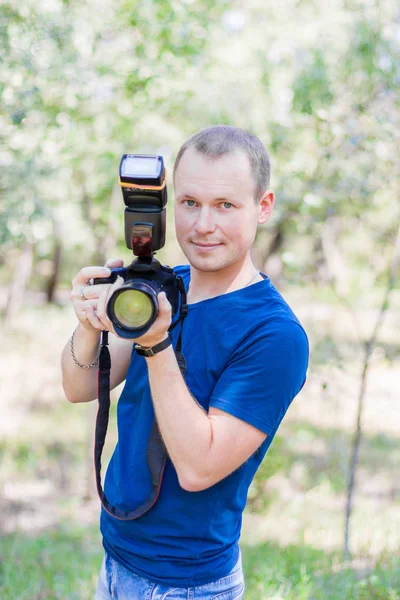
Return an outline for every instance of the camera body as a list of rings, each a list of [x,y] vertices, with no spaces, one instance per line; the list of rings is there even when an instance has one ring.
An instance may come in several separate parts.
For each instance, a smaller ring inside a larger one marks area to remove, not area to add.
[[[165,242],[167,191],[165,170],[162,156],[124,154],[121,160],[119,171],[119,180],[125,205],[125,238],[126,244],[137,258],[127,267],[111,269],[111,275],[107,278],[96,278],[93,284],[114,283],[119,275],[125,283],[111,295],[107,305],[107,313],[116,331],[122,337],[130,339],[142,336],[152,325],[158,314],[157,293],[164,291],[172,307],[173,316],[178,312],[183,285],[181,278],[176,275],[170,267],[163,265],[154,258],[155,251],[163,247]]]
[[[111,269],[111,276],[107,278],[97,278],[95,283],[114,283],[119,276],[123,278],[124,284],[113,293],[107,304],[107,313],[117,333],[122,337],[132,339],[144,334],[150,327],[158,315],[158,308],[157,293],[164,291],[171,305],[173,317],[179,311],[180,303],[180,280],[170,267],[163,265],[153,257],[149,263],[139,259],[134,260],[129,266]],[[120,304],[129,291],[138,292],[142,297],[140,301],[146,304],[141,307],[135,306],[135,300],[131,298],[129,304],[138,315],[139,321],[130,320],[130,325],[127,326],[126,310]]]

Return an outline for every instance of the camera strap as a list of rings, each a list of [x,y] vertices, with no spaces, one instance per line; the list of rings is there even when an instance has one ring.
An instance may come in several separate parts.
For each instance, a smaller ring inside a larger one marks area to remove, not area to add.
[[[186,367],[186,361],[184,356],[181,351],[182,343],[182,334],[183,324],[184,320],[187,315],[188,311],[187,299],[187,295],[185,287],[183,280],[181,276],[177,276],[177,284],[180,294],[181,301],[179,317],[175,323],[170,326],[169,331],[170,332],[178,325],[180,325],[180,329],[176,346],[175,353],[176,358],[181,372],[183,377],[185,377]]]
[[[146,456],[152,479],[152,489],[148,498],[139,506],[132,510],[121,510],[111,504],[108,500],[101,484],[101,458],[107,432],[109,420],[110,400],[110,381],[111,359],[108,344],[108,331],[102,331],[101,347],[99,359],[98,382],[98,408],[95,429],[94,460],[95,464],[96,482],[97,491],[103,508],[112,516],[120,520],[135,520],[150,510],[157,500],[161,489],[162,479],[167,459],[167,452],[155,418],[154,417],[147,448]],[[186,302],[186,291],[182,279],[178,275],[177,280],[178,288],[181,294],[180,312],[177,321],[170,327],[169,332],[180,323],[180,330],[175,352],[177,361],[183,377],[185,376],[186,366],[186,361],[181,351],[182,339],[182,328],[184,319],[187,315],[188,309]]]

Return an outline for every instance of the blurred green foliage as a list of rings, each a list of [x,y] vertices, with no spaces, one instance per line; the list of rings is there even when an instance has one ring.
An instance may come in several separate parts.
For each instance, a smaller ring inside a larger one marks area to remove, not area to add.
[[[384,285],[399,219],[399,176],[400,68],[398,27],[399,7],[391,1],[334,0],[328,4],[290,0],[280,3],[279,10],[259,0],[252,0],[239,8],[225,0],[210,1],[120,0],[23,2],[7,0],[0,6],[1,174],[0,244],[2,271],[7,282],[27,241],[34,249],[32,281],[44,287],[58,237],[64,252],[59,280],[66,281],[85,263],[102,260],[123,246],[122,205],[116,179],[119,158],[125,151],[162,152],[170,169],[179,145],[193,132],[212,123],[229,123],[249,129],[259,136],[271,152],[277,205],[273,221],[259,234],[257,261],[262,268],[270,256],[271,238],[279,232],[280,276],[297,284],[315,281],[335,285],[340,294],[356,300],[363,291]]]

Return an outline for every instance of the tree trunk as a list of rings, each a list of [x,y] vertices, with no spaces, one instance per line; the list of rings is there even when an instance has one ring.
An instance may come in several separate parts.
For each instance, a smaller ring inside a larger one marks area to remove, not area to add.
[[[29,242],[25,240],[21,254],[14,272],[13,280],[9,288],[8,296],[5,310],[4,319],[5,323],[10,322],[19,314],[24,298],[27,285],[32,272],[33,256],[33,245]]]
[[[95,238],[95,245],[96,249],[94,257],[94,264],[99,265],[104,264],[106,260],[114,249],[116,245],[118,218],[117,220],[118,211],[123,210],[123,206],[120,189],[117,184],[110,195],[110,209],[108,218],[107,229],[101,236],[99,233],[99,229],[96,218],[94,214],[93,201],[90,195],[85,192],[82,203],[84,219],[90,224],[92,232]]]
[[[261,244],[261,241],[257,244],[255,253],[253,253],[256,267],[266,272],[277,286],[282,277],[283,269],[282,261],[280,256],[280,252],[283,246],[284,241],[283,220],[280,220],[275,226],[272,231],[268,232],[270,236],[268,243]]]
[[[119,185],[115,185],[110,196],[110,208],[108,222],[108,227],[103,237],[99,240],[98,249],[98,254],[96,264],[104,264],[108,258],[114,256],[117,236],[117,226],[119,221],[117,218],[118,212],[123,209],[121,193]]]
[[[343,257],[338,244],[340,223],[337,217],[329,216],[325,223],[321,239],[321,247],[327,267],[327,273],[329,281],[335,282],[335,287],[339,295],[346,296],[348,295],[350,285],[348,268]]]
[[[54,248],[52,264],[52,272],[47,283],[46,290],[47,299],[47,303],[51,303],[55,301],[54,300],[55,291],[58,279],[61,262],[62,245],[60,227],[57,220],[53,215],[52,219],[54,242]]]

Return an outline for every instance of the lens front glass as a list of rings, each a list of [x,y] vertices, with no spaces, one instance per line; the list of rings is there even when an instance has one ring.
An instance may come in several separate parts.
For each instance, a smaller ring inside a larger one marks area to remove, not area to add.
[[[149,295],[137,289],[128,289],[122,291],[115,300],[113,308],[116,317],[122,326],[128,329],[138,329],[143,327],[149,322],[153,315],[154,309],[152,301]]]

